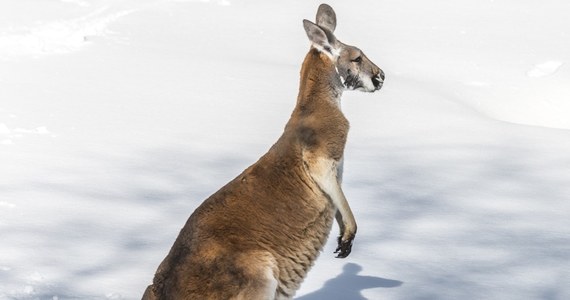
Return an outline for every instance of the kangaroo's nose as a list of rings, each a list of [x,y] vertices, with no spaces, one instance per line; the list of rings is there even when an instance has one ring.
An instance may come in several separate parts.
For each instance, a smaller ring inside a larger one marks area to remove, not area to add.
[[[380,70],[379,73],[372,77],[372,82],[376,90],[378,90],[382,87],[385,77],[384,71]]]

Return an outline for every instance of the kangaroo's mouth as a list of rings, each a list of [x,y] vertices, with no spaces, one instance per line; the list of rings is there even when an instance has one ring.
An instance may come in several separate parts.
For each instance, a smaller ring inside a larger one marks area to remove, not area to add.
[[[364,92],[368,92],[372,93],[380,89],[383,85],[383,77],[378,75],[372,77],[368,80],[362,80],[359,76],[355,75],[349,74],[343,82],[344,86],[347,90],[356,90]]]

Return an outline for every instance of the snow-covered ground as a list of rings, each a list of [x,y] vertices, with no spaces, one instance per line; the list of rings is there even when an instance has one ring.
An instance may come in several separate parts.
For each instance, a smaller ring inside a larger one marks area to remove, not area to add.
[[[139,299],[188,216],[199,203],[263,154],[280,134],[296,100],[299,67],[309,46],[300,20],[313,17],[320,2],[299,0],[280,3],[258,0],[3,0],[0,4],[0,299]],[[334,259],[334,238],[330,240],[298,294],[296,299],[570,299],[570,19],[570,1],[497,0],[328,1],[338,13],[337,37],[360,48],[386,72],[386,85],[376,94],[344,93],[343,108],[352,125],[346,152],[344,188],[360,227],[352,254],[345,260]]]

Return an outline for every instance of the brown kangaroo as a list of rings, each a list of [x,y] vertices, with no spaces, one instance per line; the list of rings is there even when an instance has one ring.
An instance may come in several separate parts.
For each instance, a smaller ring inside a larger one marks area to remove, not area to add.
[[[297,103],[282,135],[266,154],[241,174],[207,199],[194,211],[181,231],[170,251],[157,270],[152,284],[146,289],[143,299],[291,299],[326,242],[335,216],[340,228],[338,240],[337,257],[344,258],[350,254],[357,227],[353,214],[341,188],[343,156],[349,125],[340,108],[340,100],[344,89],[371,92],[381,89],[385,74],[357,48],[340,42],[333,34],[336,24],[336,14],[330,6],[322,4],[317,11],[316,24],[306,20],[302,22],[312,46],[302,65]]]

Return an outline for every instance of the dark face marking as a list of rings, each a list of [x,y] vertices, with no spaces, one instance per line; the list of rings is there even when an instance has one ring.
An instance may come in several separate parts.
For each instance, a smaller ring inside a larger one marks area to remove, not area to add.
[[[350,70],[347,71],[349,71],[344,83],[345,86],[350,89],[356,89],[362,86],[362,83],[359,77],[360,76],[354,75],[356,74],[351,74]]]

